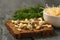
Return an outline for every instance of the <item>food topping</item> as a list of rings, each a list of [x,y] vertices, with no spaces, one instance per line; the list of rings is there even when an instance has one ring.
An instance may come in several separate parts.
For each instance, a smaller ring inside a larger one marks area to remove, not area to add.
[[[19,28],[16,30],[21,31],[21,29]]]
[[[18,25],[15,25],[16,28],[18,28]]]
[[[36,29],[40,29],[41,25],[38,25],[36,28]]]
[[[10,21],[16,26],[13,27],[18,28],[16,29],[20,31],[23,30],[29,30],[33,31],[34,29],[39,30],[43,29],[44,27],[48,27],[48,28],[53,26],[47,23],[43,20],[41,19],[43,18],[31,18],[31,19],[19,20],[14,20]]]
[[[28,19],[33,18],[37,18],[42,17],[43,19],[43,12],[42,12],[44,8],[44,7],[40,5],[35,5],[37,6],[31,7],[25,8],[27,7],[19,9],[14,13],[13,18],[15,20],[19,20],[17,19],[22,20],[27,18]]]
[[[49,8],[45,8],[44,11],[46,13],[52,16],[60,16],[60,7],[47,7]]]
[[[31,24],[28,24],[27,28],[30,30],[33,30],[33,28]]]

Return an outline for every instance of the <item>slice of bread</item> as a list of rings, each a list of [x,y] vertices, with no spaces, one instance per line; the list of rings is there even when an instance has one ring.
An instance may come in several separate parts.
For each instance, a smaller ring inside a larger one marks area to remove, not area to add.
[[[44,36],[47,37],[45,36],[50,36],[54,34],[55,32],[53,28],[54,27],[47,27],[40,30],[33,29],[33,31],[27,30],[23,30],[19,31],[15,28],[11,22],[11,20],[9,20],[6,22],[6,26],[10,33],[16,38],[26,38],[31,37],[42,36],[40,37]]]

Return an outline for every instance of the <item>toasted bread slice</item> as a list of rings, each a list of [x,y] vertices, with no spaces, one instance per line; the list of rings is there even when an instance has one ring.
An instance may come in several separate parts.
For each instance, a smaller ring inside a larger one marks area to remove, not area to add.
[[[12,26],[11,20],[9,20],[6,22],[6,26],[10,33],[16,38],[25,38],[30,37],[43,36],[50,36],[54,34],[54,30],[53,27],[47,27],[40,30],[33,29],[33,31],[27,30],[18,31],[13,25]]]

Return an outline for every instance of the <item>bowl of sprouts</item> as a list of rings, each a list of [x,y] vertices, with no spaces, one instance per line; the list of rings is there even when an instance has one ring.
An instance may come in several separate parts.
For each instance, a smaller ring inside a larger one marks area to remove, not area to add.
[[[56,27],[60,27],[60,6],[58,7],[48,7],[43,10],[43,17],[45,21],[51,24]]]

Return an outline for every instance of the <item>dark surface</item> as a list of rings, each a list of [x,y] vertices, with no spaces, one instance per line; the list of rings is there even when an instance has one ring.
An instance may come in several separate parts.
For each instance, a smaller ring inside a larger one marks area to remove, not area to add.
[[[2,31],[3,33],[2,34],[4,34],[2,35],[2,38],[1,38],[2,40],[31,40],[29,37],[28,39],[16,39],[12,37],[12,35],[9,32],[6,27],[5,24],[4,24],[7,19],[10,19],[15,11],[18,9],[21,8],[25,6],[25,7],[32,6],[39,4],[45,6],[45,4],[48,4],[50,6],[54,4],[56,6],[60,4],[60,0],[0,0],[0,25],[2,29],[4,30]],[[59,30],[55,30],[57,34],[57,36],[54,36],[54,37],[47,37],[47,38],[34,38],[34,40],[60,40],[60,29]],[[32,40],[33,40],[33,39]]]

